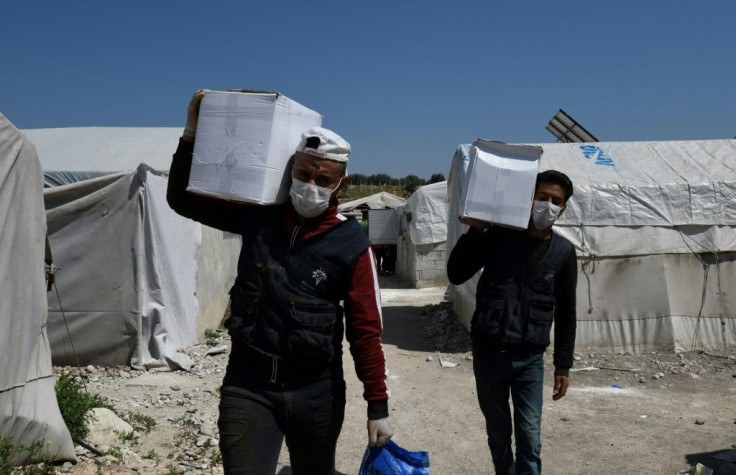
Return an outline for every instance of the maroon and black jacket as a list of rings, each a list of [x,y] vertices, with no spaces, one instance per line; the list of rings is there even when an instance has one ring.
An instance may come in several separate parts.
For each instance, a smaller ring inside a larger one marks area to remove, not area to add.
[[[180,141],[170,169],[167,199],[172,209],[181,215],[217,229],[242,235],[245,222],[265,213],[270,214],[270,221],[295,243],[324,233],[347,219],[336,211],[338,202],[334,199],[323,214],[313,218],[304,218],[296,212],[290,202],[281,205],[265,206],[243,204],[214,199],[187,192],[194,143]],[[379,288],[374,255],[369,247],[357,257],[352,266],[352,271],[347,279],[345,297],[343,303],[345,332],[355,364],[356,373],[364,385],[364,397],[368,402],[369,419],[388,417],[387,401],[389,392],[386,382],[387,371],[381,342],[382,319]],[[238,342],[233,340],[233,353]],[[230,364],[229,370],[238,366]]]

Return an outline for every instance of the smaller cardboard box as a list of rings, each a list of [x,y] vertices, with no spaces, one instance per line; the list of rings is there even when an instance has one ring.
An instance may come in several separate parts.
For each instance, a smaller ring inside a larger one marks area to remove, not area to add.
[[[526,229],[530,218],[537,175],[539,171],[542,152],[542,148],[538,146],[520,145],[511,145],[500,142],[477,139],[470,148],[468,169],[460,209],[460,216],[467,217],[520,229]]]
[[[314,126],[321,126],[322,116],[279,93],[271,92],[244,92],[208,91],[202,100],[195,140],[188,190],[196,193],[234,201],[267,205],[283,203],[288,199],[288,177],[285,172],[289,161],[300,141],[302,132]]]

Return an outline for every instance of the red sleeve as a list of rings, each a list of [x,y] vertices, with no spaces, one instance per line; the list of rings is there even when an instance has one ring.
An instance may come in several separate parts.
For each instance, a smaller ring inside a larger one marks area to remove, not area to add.
[[[370,248],[359,256],[354,265],[347,296],[345,300],[346,330],[346,335],[354,361],[357,375],[364,385],[364,399],[370,403],[376,401],[385,401],[389,398],[390,392],[386,383],[387,370],[381,342],[381,336],[383,328],[378,279],[373,252]]]

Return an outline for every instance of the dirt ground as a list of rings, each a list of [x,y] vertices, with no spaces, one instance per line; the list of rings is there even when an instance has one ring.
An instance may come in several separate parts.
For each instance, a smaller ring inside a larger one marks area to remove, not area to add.
[[[736,447],[736,362],[725,354],[689,352],[636,355],[593,355],[576,353],[575,371],[571,375],[571,386],[565,398],[553,403],[551,354],[546,356],[546,381],[549,389],[544,408],[542,429],[544,474],[628,473],[674,474],[691,468],[698,461],[722,474],[736,473],[736,465],[710,456]],[[385,333],[383,341],[390,372],[390,418],[395,442],[407,449],[429,451],[433,474],[493,473],[485,435],[485,425],[477,403],[468,336],[455,321],[445,300],[445,288],[410,290],[393,277],[382,277],[382,296]],[[222,473],[216,448],[217,392],[227,358],[226,353],[206,355],[207,350],[230,343],[225,334],[185,350],[196,363],[191,372],[148,373],[122,368],[93,370],[87,377],[90,391],[106,396],[121,412],[145,415],[156,420],[156,426],[149,432],[140,431],[136,440],[121,441],[115,456],[97,456],[79,447],[80,462],[66,473]],[[346,417],[338,447],[337,471],[344,474],[356,474],[366,446],[366,405],[347,350],[345,360],[348,395]],[[277,473],[290,474],[287,451],[282,450]],[[201,436],[208,428],[213,429],[212,437]]]

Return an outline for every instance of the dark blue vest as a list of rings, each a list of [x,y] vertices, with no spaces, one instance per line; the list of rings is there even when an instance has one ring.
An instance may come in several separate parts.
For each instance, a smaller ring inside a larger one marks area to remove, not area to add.
[[[518,232],[499,232],[499,239],[494,241],[493,248],[488,250],[490,256],[480,278],[476,292],[476,307],[471,322],[471,333],[484,339],[498,342],[504,345],[524,345],[544,348],[550,344],[550,332],[554,317],[555,301],[555,278],[570,259],[570,253],[574,251],[572,244],[562,236],[552,233],[547,251],[535,267],[524,278],[524,247]]]
[[[343,310],[339,303],[346,295],[354,261],[371,245],[356,220],[349,219],[320,234],[291,245],[291,236],[267,220],[249,223],[242,233],[243,239],[236,283],[231,292],[231,316],[226,325],[233,339],[266,356],[277,357],[300,366],[326,366],[336,354],[335,347],[341,345],[343,334]]]

